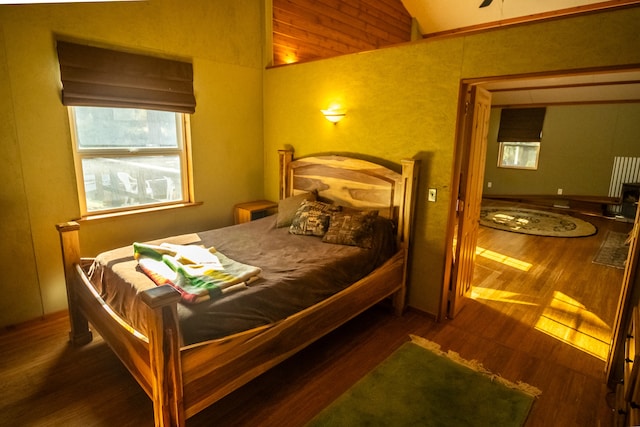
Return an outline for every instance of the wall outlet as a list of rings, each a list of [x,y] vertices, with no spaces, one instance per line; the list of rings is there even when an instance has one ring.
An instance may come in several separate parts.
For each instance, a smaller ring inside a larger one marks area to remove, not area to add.
[[[563,189],[562,188],[558,188],[557,190],[557,194],[560,195],[564,194],[563,193]]]
[[[437,191],[435,188],[432,188],[428,189],[428,201],[431,202],[436,202],[437,196]]]
[[[488,181],[490,182],[487,182],[487,188],[492,188],[492,182]]]

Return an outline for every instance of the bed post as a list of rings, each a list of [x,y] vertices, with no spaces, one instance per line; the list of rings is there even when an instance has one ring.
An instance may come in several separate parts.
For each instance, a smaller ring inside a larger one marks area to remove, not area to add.
[[[291,196],[291,183],[290,181],[291,177],[289,170],[289,165],[293,159],[293,150],[278,150],[279,156],[279,201]]]
[[[398,245],[404,250],[404,261],[402,282],[403,284],[401,289],[393,295],[393,306],[396,315],[401,315],[404,310],[406,302],[407,283],[408,273],[408,265],[410,246],[411,230],[413,222],[413,213],[415,201],[415,190],[417,187],[420,161],[412,159],[402,159],[402,201],[398,219]]]
[[[76,301],[77,296],[76,294],[77,278],[75,270],[76,266],[80,264],[79,224],[76,222],[57,223],[56,227],[59,233],[62,253],[70,323],[70,328],[69,337],[71,344],[78,346],[86,344],[92,341],[92,332],[90,331],[88,321],[78,308]]]
[[[147,290],[140,294],[143,302],[149,307],[148,314],[148,330],[150,366],[152,374],[152,396],[154,411],[155,427],[172,427],[177,426],[184,427],[186,422],[183,400],[183,389],[177,309],[177,304],[181,298],[180,293],[167,284]]]

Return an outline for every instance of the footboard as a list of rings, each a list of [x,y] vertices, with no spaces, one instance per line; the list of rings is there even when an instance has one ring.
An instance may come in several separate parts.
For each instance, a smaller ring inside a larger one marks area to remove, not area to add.
[[[182,399],[182,371],[180,363],[179,331],[176,307],[181,295],[170,286],[162,286],[143,292],[141,298],[149,308],[147,315],[148,319],[149,336],[144,335],[133,328],[116,313],[109,306],[100,296],[88,279],[85,269],[90,265],[91,260],[80,258],[79,241],[78,237],[79,225],[73,222],[56,225],[60,235],[71,326],[70,340],[73,345],[82,345],[92,341],[92,333],[89,328],[89,323],[100,334],[154,403],[154,415],[156,426],[167,426],[184,425],[184,413]]]

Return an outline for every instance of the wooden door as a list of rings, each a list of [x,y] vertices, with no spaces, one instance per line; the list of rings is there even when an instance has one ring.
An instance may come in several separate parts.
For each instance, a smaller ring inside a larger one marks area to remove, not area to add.
[[[638,235],[640,231],[640,205],[637,210],[634,225],[629,237],[629,250],[624,273],[616,314],[612,331],[612,336],[609,354],[606,364],[606,373],[607,381],[612,388],[619,379],[620,372],[617,371],[623,363],[625,351],[625,340],[627,333],[627,327],[634,305],[637,304],[638,298],[637,291],[633,291],[638,280],[637,276],[637,272],[640,250],[640,246],[638,240]]]
[[[456,205],[457,225],[456,229],[453,260],[447,317],[452,318],[458,314],[471,292],[476,252],[476,246],[482,197],[486,153],[487,137],[491,106],[491,93],[481,87],[471,86],[465,104],[465,110],[460,136],[463,140],[458,141],[458,146],[461,150],[460,169],[460,177],[458,187],[458,196]]]

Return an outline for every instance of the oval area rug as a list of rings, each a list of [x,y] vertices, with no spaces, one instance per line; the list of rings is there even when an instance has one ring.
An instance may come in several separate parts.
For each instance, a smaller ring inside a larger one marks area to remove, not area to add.
[[[597,232],[597,228],[592,224],[586,221],[568,215],[531,209],[515,208],[505,208],[483,207],[480,213],[480,224],[492,228],[518,233],[543,236],[560,237],[583,237],[592,235]]]

